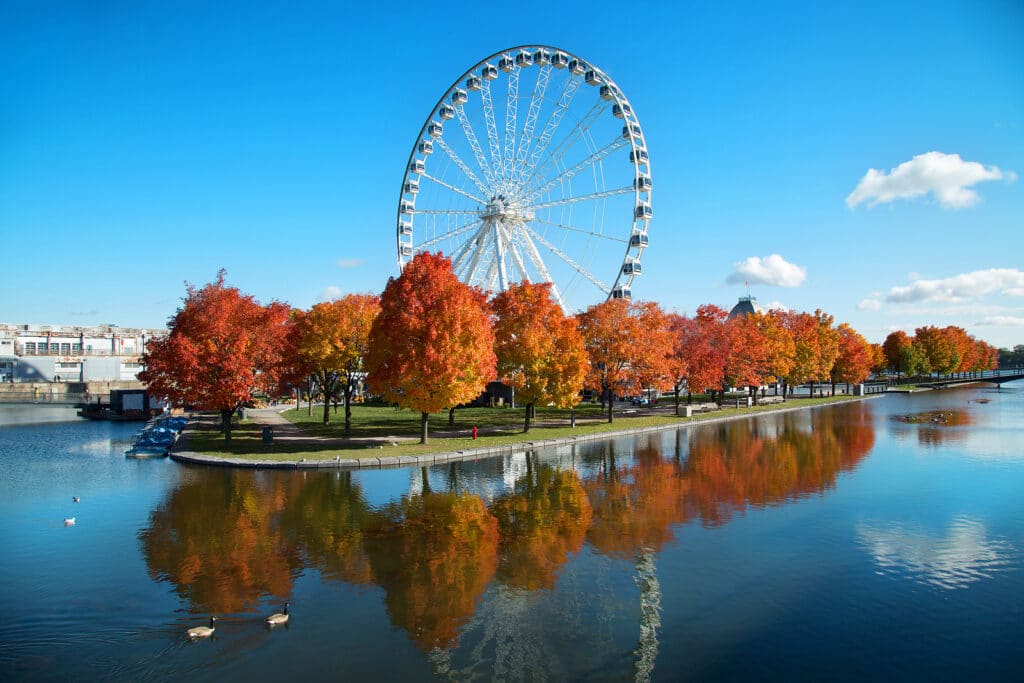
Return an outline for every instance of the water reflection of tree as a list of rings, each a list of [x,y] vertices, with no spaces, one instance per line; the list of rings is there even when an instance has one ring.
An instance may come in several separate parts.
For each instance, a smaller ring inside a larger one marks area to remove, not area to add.
[[[916,434],[919,446],[936,447],[949,443],[962,442],[965,438],[966,432],[958,427],[975,425],[975,416],[971,411],[958,409],[947,409],[930,411],[915,414],[894,416],[890,429],[896,439],[903,440],[911,434]]]
[[[499,498],[492,504],[490,511],[498,520],[501,556],[497,578],[511,587],[532,590],[553,588],[559,570],[569,557],[582,549],[591,519],[591,508],[576,472],[537,464],[536,454],[527,457],[527,473],[515,482],[514,489]]]
[[[393,624],[406,630],[415,643],[424,650],[453,647],[457,640],[460,627],[472,616],[479,598],[494,575],[498,562],[498,524],[479,497],[467,494],[425,492],[420,495],[407,496],[371,516],[364,526],[364,545],[376,583],[385,591],[385,605]]]
[[[318,473],[307,478],[293,499],[283,512],[281,523],[294,544],[301,548],[308,564],[319,568],[324,577],[354,584],[372,583],[372,571],[363,547],[363,528],[370,514],[361,486],[353,481],[352,472],[346,471],[333,473]]]
[[[707,526],[726,522],[735,511],[750,506],[761,507],[780,503],[833,488],[840,473],[854,468],[870,451],[874,443],[874,431],[870,407],[856,404],[848,410],[822,410],[800,415],[790,414],[779,416],[778,422],[749,421],[693,431],[684,475],[690,484],[688,498],[693,514],[699,516]]]
[[[296,480],[276,477],[261,481],[251,472],[224,472],[198,477],[173,490],[166,501],[150,515],[149,526],[140,533],[141,546],[151,576],[154,580],[171,582],[178,593],[201,612],[227,613],[253,609],[264,596],[287,597],[292,589],[294,577],[300,566],[299,551],[276,522],[289,497],[288,484]]]

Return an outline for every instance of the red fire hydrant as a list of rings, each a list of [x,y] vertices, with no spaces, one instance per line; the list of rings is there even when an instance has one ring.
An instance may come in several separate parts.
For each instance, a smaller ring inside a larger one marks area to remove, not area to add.
[[[472,429],[472,439],[476,441],[478,434],[478,430],[476,426],[474,425]]]

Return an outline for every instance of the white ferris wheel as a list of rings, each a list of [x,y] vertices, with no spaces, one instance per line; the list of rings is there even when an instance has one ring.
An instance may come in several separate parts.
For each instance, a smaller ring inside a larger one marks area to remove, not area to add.
[[[557,47],[530,45],[511,48],[491,55],[459,77],[437,102],[419,132],[403,175],[397,218],[397,248],[400,269],[421,251],[440,251],[452,258],[456,275],[465,282],[495,293],[518,281],[551,282],[553,295],[567,313],[607,298],[630,298],[633,279],[642,272],[641,257],[648,244],[648,225],[652,215],[652,179],[647,147],[637,116],[618,86],[599,68]]]

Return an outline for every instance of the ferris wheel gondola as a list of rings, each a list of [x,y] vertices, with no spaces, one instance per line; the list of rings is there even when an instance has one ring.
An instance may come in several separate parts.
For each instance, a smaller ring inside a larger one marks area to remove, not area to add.
[[[634,110],[617,85],[598,67],[564,50],[548,46],[519,46],[490,55],[455,80],[428,114],[414,142],[403,176],[397,214],[397,250],[400,269],[419,251],[441,251],[452,258],[454,270],[463,281],[489,291],[503,291],[517,281],[551,282],[553,295],[567,313],[606,298],[630,298],[633,280],[642,273],[641,258],[648,245],[648,227],[653,215],[650,159],[643,132]]]

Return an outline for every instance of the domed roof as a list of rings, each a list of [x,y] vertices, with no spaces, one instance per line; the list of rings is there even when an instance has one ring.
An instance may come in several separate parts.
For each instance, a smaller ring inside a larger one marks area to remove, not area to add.
[[[757,303],[756,297],[749,296],[740,297],[738,303],[733,307],[729,313],[728,318],[731,319],[741,315],[746,316],[756,313],[765,313],[764,309]]]

